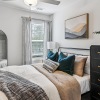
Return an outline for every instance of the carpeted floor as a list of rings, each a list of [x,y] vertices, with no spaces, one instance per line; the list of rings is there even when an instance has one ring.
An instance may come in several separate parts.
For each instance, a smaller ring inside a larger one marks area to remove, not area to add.
[[[87,93],[82,95],[82,99],[80,100],[90,100],[90,92]]]

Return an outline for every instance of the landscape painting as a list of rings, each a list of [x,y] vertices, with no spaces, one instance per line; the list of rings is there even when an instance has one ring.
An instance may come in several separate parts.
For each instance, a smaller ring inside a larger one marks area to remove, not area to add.
[[[88,38],[88,14],[84,14],[73,18],[67,19],[65,22],[65,39],[71,39],[84,38]]]

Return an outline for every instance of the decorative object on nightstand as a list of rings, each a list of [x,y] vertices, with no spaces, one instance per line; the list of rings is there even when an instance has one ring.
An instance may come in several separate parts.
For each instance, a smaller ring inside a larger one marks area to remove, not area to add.
[[[59,47],[57,42],[55,42],[49,41],[51,42],[47,42],[47,49],[52,50],[60,48]]]
[[[100,45],[92,45],[90,49],[90,59],[91,73],[91,83],[90,81],[91,85],[91,100],[100,100]]]

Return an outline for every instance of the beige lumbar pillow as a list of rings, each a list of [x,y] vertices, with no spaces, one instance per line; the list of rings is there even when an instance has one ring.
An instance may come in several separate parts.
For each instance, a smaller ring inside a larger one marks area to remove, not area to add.
[[[74,70],[74,74],[75,74],[82,77],[84,74],[84,70],[87,59],[87,57],[77,56],[75,57]]]

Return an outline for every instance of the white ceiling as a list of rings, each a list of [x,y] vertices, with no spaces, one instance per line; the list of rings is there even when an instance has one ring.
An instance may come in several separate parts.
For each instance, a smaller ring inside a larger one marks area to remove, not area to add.
[[[11,7],[15,7],[21,9],[29,11],[31,8],[33,12],[41,13],[50,15],[51,14],[56,13],[54,12],[58,11],[64,7],[68,6],[72,3],[76,1],[78,0],[57,0],[62,2],[58,5],[54,5],[46,3],[40,2],[38,2],[37,6],[30,8],[29,6],[25,5],[24,0],[16,0],[12,1],[14,0],[8,1],[4,1],[0,0],[0,3],[7,5]]]

